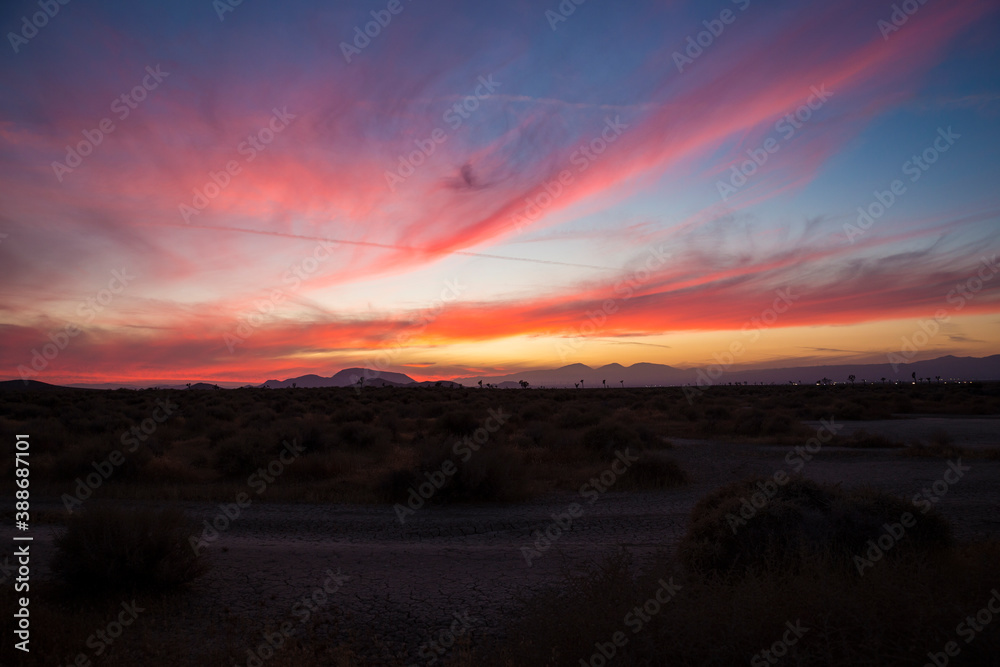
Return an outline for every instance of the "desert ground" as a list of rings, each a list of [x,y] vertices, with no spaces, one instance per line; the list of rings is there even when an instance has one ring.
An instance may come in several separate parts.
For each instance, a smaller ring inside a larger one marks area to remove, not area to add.
[[[901,387],[717,387],[689,402],[678,389],[558,390],[374,390],[370,392],[303,390],[240,392],[89,392],[0,395],[5,432],[32,434],[33,591],[39,607],[30,659],[3,647],[4,664],[72,664],[79,654],[96,664],[273,664],[566,664],[725,664],[739,654],[749,663],[770,641],[716,653],[638,637],[623,651],[598,633],[572,651],[561,637],[524,638],[525,622],[554,604],[574,607],[557,627],[606,615],[599,605],[573,606],[582,589],[609,571],[634,583],[659,572],[658,581],[688,581],[677,563],[698,502],[728,484],[792,474],[849,491],[868,489],[898,497],[920,517],[919,497],[950,524],[955,547],[971,559],[994,557],[1000,526],[1000,392],[994,385]],[[75,517],[106,510],[182,510],[207,571],[168,591],[143,589],[73,591],[55,562],[58,538]],[[956,624],[934,621],[952,607],[987,599],[1000,580],[993,567],[958,569],[935,578],[963,577],[961,599],[913,610],[910,646],[892,648],[890,639],[825,633],[826,648],[794,648],[784,664],[891,664],[915,664],[954,637]],[[122,449],[128,420],[138,421],[154,399],[181,406],[84,499],[77,486],[115,448]],[[105,614],[126,598],[149,608],[100,656],[87,640]],[[874,564],[866,577],[851,571],[850,585],[912,574],[915,588],[946,561],[918,553],[897,563]],[[289,438],[309,445],[265,487],[242,481],[276,457]],[[997,626],[988,626],[952,664],[983,664],[998,641]],[[408,494],[452,461],[459,470],[412,512]],[[687,602],[730,615],[745,582],[720,582],[711,603]],[[780,569],[757,578],[757,585],[782,587],[802,575]],[[271,652],[265,639],[287,621],[294,632]],[[459,443],[476,443],[476,430],[488,428],[480,447],[468,453]],[[812,582],[818,599],[835,582]],[[288,435],[262,447],[260,441],[284,429]],[[233,502],[241,491],[251,498],[244,508]],[[794,612],[794,595],[781,603]],[[846,647],[828,645],[835,634]],[[7,576],[5,600],[13,604]]]

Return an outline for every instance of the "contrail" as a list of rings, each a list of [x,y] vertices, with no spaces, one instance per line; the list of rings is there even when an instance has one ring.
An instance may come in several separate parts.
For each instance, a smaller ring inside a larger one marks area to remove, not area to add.
[[[606,267],[539,259],[522,258],[457,250],[445,252],[416,247],[372,242],[335,239],[323,237],[300,235],[280,232],[223,226],[214,226],[191,224],[147,223],[147,226],[161,226],[183,228],[195,228],[219,231],[226,231],[324,242],[397,250],[405,250],[430,254],[452,254],[473,257],[511,261],[582,268],[606,271],[615,271],[620,270],[610,267]]]

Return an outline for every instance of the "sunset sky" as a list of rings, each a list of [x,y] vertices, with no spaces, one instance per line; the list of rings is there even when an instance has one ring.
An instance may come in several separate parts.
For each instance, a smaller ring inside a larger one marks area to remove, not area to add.
[[[289,1],[69,2],[49,19],[34,1],[12,0],[0,12],[4,41],[0,70],[0,376],[57,383],[187,381],[253,382],[376,364],[424,380],[584,364],[653,362],[685,367],[704,365],[737,339],[747,345],[739,364],[777,366],[838,362],[882,363],[923,327],[933,330],[914,358],[1000,353],[1000,167],[1000,5],[993,1],[931,0],[908,16],[886,2],[573,2]],[[873,214],[859,225],[859,206]]]

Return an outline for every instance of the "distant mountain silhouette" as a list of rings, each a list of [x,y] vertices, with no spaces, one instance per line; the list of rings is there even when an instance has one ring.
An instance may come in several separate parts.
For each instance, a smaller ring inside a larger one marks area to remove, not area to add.
[[[7,381],[0,381],[0,391],[45,391],[66,389],[66,387],[55,385],[33,380],[11,380]]]
[[[258,386],[276,388],[351,387],[364,377],[364,387],[400,387],[407,386],[476,387],[480,382],[503,388],[519,388],[519,381],[527,381],[530,387],[571,388],[578,385],[583,389],[653,386],[679,386],[691,384],[767,383],[786,384],[793,381],[812,385],[825,378],[838,383],[846,383],[853,374],[856,384],[879,382],[884,378],[889,382],[899,381],[910,382],[913,374],[920,379],[1000,381],[1000,354],[984,358],[948,356],[901,365],[894,369],[891,364],[841,364],[837,365],[750,369],[735,367],[724,368],[720,375],[718,367],[682,368],[652,363],[638,363],[627,367],[616,363],[595,368],[579,363],[553,369],[533,370],[497,376],[462,377],[451,380],[417,382],[405,374],[359,368],[344,369],[329,377],[311,374],[284,380],[269,380]],[[122,388],[137,389],[148,385],[161,389],[189,389],[188,384],[130,385],[109,383],[101,385],[66,387],[35,381],[10,380],[0,382],[0,390],[29,391],[74,388],[107,389]],[[190,389],[216,389],[227,385],[201,382],[190,384]]]
[[[359,378],[364,378],[364,386],[399,386],[417,384],[415,380],[404,374],[385,371],[377,371],[361,368],[348,368],[340,371],[330,377],[323,377],[313,374],[306,375],[281,381],[277,380],[268,380],[261,385],[268,388],[290,388],[294,385],[300,388],[331,387],[344,387],[357,385]]]
[[[725,368],[720,376],[717,368],[707,367],[682,369],[667,365],[648,363],[638,363],[628,367],[614,364],[594,368],[578,363],[555,369],[526,371],[499,376],[481,376],[456,378],[456,382],[473,387],[480,381],[502,387],[516,387],[519,380],[526,380],[534,387],[542,386],[572,388],[582,380],[584,388],[602,387],[602,381],[606,381],[608,388],[624,386],[661,386],[705,383],[705,377],[715,384],[754,382],[787,384],[800,381],[804,384],[813,384],[825,377],[839,383],[848,382],[849,376],[855,375],[856,383],[886,381],[911,381],[911,374],[916,373],[917,378],[977,380],[1000,380],[1000,354],[983,358],[949,356],[899,365],[895,371],[891,364],[849,364],[779,368],[747,369],[736,366]]]

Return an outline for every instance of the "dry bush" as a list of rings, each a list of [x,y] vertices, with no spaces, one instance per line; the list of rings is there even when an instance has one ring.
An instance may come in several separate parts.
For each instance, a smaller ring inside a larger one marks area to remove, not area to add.
[[[353,450],[372,450],[385,447],[391,444],[391,435],[387,429],[360,421],[351,421],[341,424],[337,431],[337,437],[339,445],[345,448]]]
[[[838,486],[821,484],[799,477],[792,477],[783,485],[761,478],[732,483],[714,492],[697,503],[691,514],[688,529],[678,548],[680,560],[690,571],[716,573],[723,576],[742,576],[750,573],[792,569],[802,562],[822,560],[832,567],[854,568],[853,556],[865,553],[869,540],[877,540],[885,531],[884,524],[899,524],[904,513],[912,515],[916,522],[886,554],[891,559],[912,551],[928,552],[951,544],[951,525],[935,511],[922,515],[909,502],[884,493],[865,490],[845,492]],[[752,500],[767,499],[759,508]],[[764,489],[772,491],[769,500]]]
[[[471,412],[463,410],[448,410],[438,417],[435,425],[440,432],[449,435],[462,436],[470,434],[480,427],[480,421]]]
[[[634,453],[642,449],[642,440],[637,432],[631,427],[616,421],[607,421],[585,431],[581,438],[581,445],[588,451],[606,458],[614,454],[615,450],[623,450],[630,447]]]
[[[520,454],[510,447],[498,444],[488,444],[472,454],[468,461],[463,461],[448,448],[438,448],[435,455],[425,459],[417,468],[400,468],[390,471],[383,476],[378,486],[380,496],[391,502],[405,502],[411,491],[428,481],[428,475],[444,477],[444,483],[436,490],[428,502],[445,504],[454,503],[496,502],[522,500],[527,494],[527,470]],[[455,472],[449,476],[441,472],[449,461],[455,468]]]
[[[846,447],[860,449],[899,448],[905,447],[904,443],[893,440],[884,435],[871,433],[863,429],[857,431],[846,437],[838,436],[831,442],[831,446]]]
[[[107,506],[90,506],[80,514],[69,518],[65,532],[56,538],[56,553],[52,563],[52,573],[71,590],[79,592],[95,592],[151,590],[167,590],[190,582],[207,571],[207,560],[195,555],[187,539],[198,530],[181,511],[173,509],[153,510],[149,509],[125,510]]]
[[[550,590],[530,598],[506,629],[506,639],[482,646],[471,663],[486,667],[543,664],[553,667],[577,667],[590,661],[599,643],[607,646],[615,632],[623,632],[627,641],[606,664],[695,667],[743,665],[784,636],[788,622],[799,623],[807,630],[780,663],[802,667],[924,665],[929,651],[940,652],[947,642],[956,640],[955,626],[971,613],[984,607],[1000,580],[995,564],[1000,556],[1000,543],[985,543],[880,562],[864,576],[829,567],[821,560],[805,560],[793,571],[770,571],[732,581],[686,573],[665,555],[641,570],[623,556],[614,556],[594,567],[567,575]],[[1000,650],[1000,624],[993,622],[969,644],[960,640],[962,665],[993,665]],[[680,587],[675,596],[640,626],[635,611],[656,594],[661,579]],[[761,657],[756,664],[769,664]]]
[[[631,464],[626,473],[621,476],[616,483],[616,489],[623,490],[651,490],[672,488],[686,484],[689,480],[689,476],[674,459],[648,452]]]

